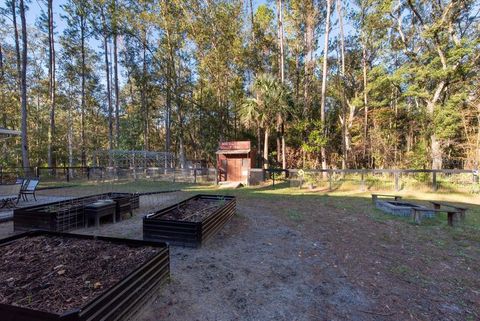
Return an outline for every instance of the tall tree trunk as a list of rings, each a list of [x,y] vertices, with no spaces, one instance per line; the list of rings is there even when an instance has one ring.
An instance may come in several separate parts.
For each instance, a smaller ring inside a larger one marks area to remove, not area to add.
[[[166,103],[165,118],[165,132],[166,130],[165,139],[165,152],[169,154],[171,147],[171,115],[172,105],[171,82],[168,78],[167,81]],[[167,156],[165,159],[165,168],[170,167],[168,163]]]
[[[112,150],[114,145],[113,140],[114,140],[113,133],[113,110],[111,98],[110,72],[108,53],[108,34],[105,16],[104,11],[102,6],[101,8],[101,12],[104,46],[104,57],[106,78],[107,92],[106,90],[107,97],[108,115],[109,137],[108,135],[109,141],[109,150]],[[109,156],[109,166],[112,166],[112,161]]]
[[[28,137],[27,132],[28,128],[27,123],[28,114],[27,105],[27,60],[28,56],[27,47],[27,28],[26,21],[24,0],[20,0],[19,4],[20,8],[21,23],[22,29],[22,58],[21,81],[21,111],[22,117],[21,124],[22,134],[21,132],[22,148],[22,161],[25,174],[30,174],[30,166],[28,144]]]
[[[149,129],[148,122],[149,124],[148,117],[148,108],[146,94],[146,81],[147,83],[146,76],[147,72],[146,57],[146,46],[147,36],[145,31],[144,33],[142,55],[142,73],[141,96],[141,101],[143,113],[144,121],[144,150],[149,150]]]
[[[339,18],[340,36],[340,49],[341,67],[340,69],[341,73],[341,77],[340,86],[342,93],[342,115],[343,119],[341,124],[342,126],[342,151],[343,155],[342,160],[342,169],[346,169],[348,161],[347,138],[347,113],[346,108],[345,85],[345,53],[344,34],[343,15],[342,4],[342,0],[337,0],[337,10]]]
[[[366,157],[366,153],[368,142],[367,143],[368,137],[368,116],[369,110],[368,106],[367,77],[367,60],[366,45],[363,40],[362,47],[362,59],[363,81],[363,85],[364,115],[364,134],[363,155],[364,159]]]
[[[310,111],[311,106],[311,78],[313,74],[314,60],[313,62],[314,48],[314,39],[315,16],[315,12],[313,9],[313,4],[311,0],[308,1],[310,7],[307,11],[306,19],[305,24],[305,46],[304,81],[304,108],[303,112],[305,117]]]
[[[20,102],[21,90],[21,54],[19,42],[19,38],[17,22],[16,13],[16,0],[12,0],[11,5],[12,3],[12,18],[14,30],[15,45],[16,57],[17,79],[17,87],[19,95],[18,96]]]
[[[3,55],[3,49],[1,43],[0,44],[0,84],[4,85],[3,84],[4,78],[4,72]]]
[[[116,29],[114,29],[113,40],[114,75],[114,80],[115,102],[115,145],[117,149],[119,148],[120,136],[120,118],[119,114],[120,106],[119,83],[118,74],[118,57],[117,40],[117,36]]]
[[[80,15],[81,47],[81,160],[82,166],[86,166],[86,157],[85,124],[85,120],[86,98],[86,67],[85,60],[86,62],[85,43],[85,31],[86,27],[84,14]]]
[[[49,96],[51,108],[50,111],[50,123],[48,135],[48,167],[56,167],[55,146],[55,121],[56,87],[56,72],[55,53],[54,30],[53,5],[53,0],[48,0],[48,15],[49,37]]]
[[[320,108],[321,116],[321,121],[323,128],[324,135],[326,135],[326,121],[325,112],[326,90],[327,83],[328,61],[328,48],[329,42],[330,24],[331,8],[331,4],[332,0],[326,0],[327,6],[327,11],[325,29],[324,55],[323,64],[322,76],[321,99],[321,104]],[[323,145],[321,148],[322,165],[322,169],[327,169],[326,153],[325,148]]]
[[[277,0],[277,13],[278,25],[279,47],[280,48],[279,65],[280,77],[282,85],[283,85],[285,81],[284,44],[284,39],[283,16],[283,0]],[[284,120],[280,112],[277,116],[277,158],[278,162],[282,161],[282,169],[285,169],[286,165],[285,148],[284,125]]]
[[[264,169],[268,169],[269,165],[268,163],[268,159],[269,133],[269,128],[267,127],[265,128],[264,139],[264,144],[263,149],[264,147],[263,156],[263,165]]]
[[[251,26],[251,30],[252,44],[256,43],[255,42],[254,22],[254,11],[253,4],[252,0],[249,1],[250,5],[250,12]]]
[[[261,168],[261,157],[262,141],[261,128],[259,124],[257,127],[257,143],[256,160],[255,158],[256,165],[259,168]]]
[[[16,4],[16,0],[12,0],[11,2],[12,8],[11,6],[12,14],[12,19],[14,30],[15,54],[16,52],[16,66],[17,72],[16,76],[17,94],[16,96],[20,104],[21,90],[21,55],[19,42],[18,25],[17,27],[16,9],[17,5]]]
[[[443,165],[443,149],[440,141],[437,137],[434,130],[430,137],[431,143],[431,150],[432,168],[433,170],[442,169]],[[427,102],[427,111],[432,119],[435,111],[435,105],[440,96],[440,93],[438,96],[434,94],[434,98],[430,101]],[[443,87],[443,81],[437,88],[437,92],[441,92],[438,88]]]
[[[70,105],[68,106],[67,119],[67,123],[68,127],[67,132],[67,140],[68,160],[68,165],[69,167],[73,167],[73,127],[72,114],[71,109],[72,111],[72,106]]]
[[[3,53],[2,44],[0,44],[0,91],[1,95],[0,98],[3,102],[5,97],[4,92],[4,88],[3,88],[5,81],[5,71],[3,67]],[[3,109],[2,117],[2,121],[3,127],[7,127],[7,111]],[[6,142],[4,142],[5,150],[4,155],[6,152]]]

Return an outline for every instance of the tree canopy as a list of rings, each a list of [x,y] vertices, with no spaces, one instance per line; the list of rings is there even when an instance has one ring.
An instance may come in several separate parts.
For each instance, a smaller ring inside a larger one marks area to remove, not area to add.
[[[109,149],[168,151],[175,154],[178,166],[184,166],[187,159],[204,159],[213,164],[218,142],[228,140],[250,140],[256,145],[258,166],[361,168],[478,168],[480,160],[480,2],[472,0],[387,0],[275,0],[254,5],[253,1],[227,0],[65,0],[58,13],[50,0],[41,0],[34,4],[26,0],[6,0],[0,12],[0,127],[22,130],[22,137],[1,141],[0,166],[11,167],[49,166],[74,166],[95,164],[94,150]],[[35,22],[25,17],[34,5],[42,9]]]

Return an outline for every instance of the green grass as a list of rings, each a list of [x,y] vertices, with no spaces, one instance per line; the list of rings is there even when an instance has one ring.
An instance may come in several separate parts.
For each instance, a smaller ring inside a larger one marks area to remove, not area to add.
[[[247,199],[265,199],[282,201],[291,200],[292,206],[281,210],[290,220],[299,222],[303,219],[301,211],[297,210],[295,205],[301,204],[302,200],[315,199],[326,203],[347,214],[355,215],[359,210],[369,213],[372,220],[379,221],[397,221],[406,224],[412,224],[411,219],[386,214],[376,209],[371,202],[371,191],[362,191],[357,188],[347,188],[348,186],[331,191],[320,188],[313,190],[290,187],[290,183],[283,181],[275,185],[248,187],[237,189],[219,189],[218,186],[173,182],[139,180],[137,181],[99,182],[86,182],[65,184],[61,186],[74,186],[74,189],[85,190],[128,192],[149,192],[158,191],[181,190],[191,194],[203,193],[208,194],[231,195]],[[480,242],[480,197],[467,191],[450,192],[442,191],[435,192],[418,190],[413,192],[405,191],[394,193],[387,189],[379,192],[390,194],[400,195],[405,199],[429,206],[428,200],[445,201],[464,205],[468,207],[465,223],[459,228],[447,229],[455,237],[461,237]],[[423,219],[421,227],[426,229],[447,227],[446,213],[441,213],[435,219]]]

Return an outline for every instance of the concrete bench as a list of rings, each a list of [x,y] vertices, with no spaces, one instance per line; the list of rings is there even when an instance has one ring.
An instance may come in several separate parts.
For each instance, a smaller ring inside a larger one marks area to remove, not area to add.
[[[454,225],[454,221],[457,221],[458,217],[460,214],[460,212],[452,209],[452,210],[439,209],[419,208],[412,208],[411,211],[411,215],[413,219],[416,224],[421,224],[422,212],[434,212],[438,213],[440,212],[447,213],[448,217],[448,223],[449,227]]]
[[[469,208],[461,206],[459,206],[448,203],[436,201],[430,201],[430,202],[434,207],[436,209],[440,209],[443,207],[449,208],[453,208],[454,209],[460,213],[460,218],[463,222],[465,220],[465,216],[466,212]]]
[[[387,198],[391,198],[397,201],[401,199],[402,199],[402,197],[397,195],[383,194],[371,194],[372,200],[373,203],[375,204],[379,197]]]
[[[94,203],[85,206],[84,210],[85,218],[85,228],[89,227],[88,226],[89,219],[95,219],[95,226],[98,228],[100,225],[100,218],[106,216],[112,216],[113,223],[116,223],[116,203],[111,200],[101,200]]]

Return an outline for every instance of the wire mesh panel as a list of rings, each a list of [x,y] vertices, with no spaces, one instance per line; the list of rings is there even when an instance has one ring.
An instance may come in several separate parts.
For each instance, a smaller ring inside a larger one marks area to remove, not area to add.
[[[374,192],[377,191],[441,191],[445,192],[454,191],[464,191],[474,193],[480,193],[480,187],[478,173],[474,171],[464,170],[392,170],[388,169],[382,170],[342,170],[338,169],[320,170],[301,170],[294,169],[289,171],[288,183],[290,187],[316,189],[320,190],[323,189],[343,191],[353,190],[368,191]]]

